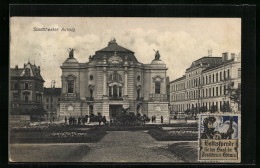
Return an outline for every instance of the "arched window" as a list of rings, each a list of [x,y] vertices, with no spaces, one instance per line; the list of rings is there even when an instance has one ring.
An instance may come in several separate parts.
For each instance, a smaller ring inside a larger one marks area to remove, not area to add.
[[[68,93],[74,93],[74,80],[69,80],[68,83]]]
[[[155,82],[155,94],[160,94],[160,82]]]
[[[228,68],[227,75],[228,80],[230,77],[230,70]]]
[[[122,80],[122,78],[116,71],[110,75],[109,74],[109,78],[108,78],[111,83],[112,81],[115,82],[121,82]]]

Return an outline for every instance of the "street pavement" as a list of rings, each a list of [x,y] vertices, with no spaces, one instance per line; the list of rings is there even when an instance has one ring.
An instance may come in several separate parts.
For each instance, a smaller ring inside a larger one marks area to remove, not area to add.
[[[168,144],[177,143],[173,141],[165,142],[167,141],[157,141],[148,134],[147,131],[108,131],[107,135],[100,141],[96,143],[74,143],[32,144],[10,144],[10,161],[19,162],[27,162],[25,161],[34,162],[146,162],[150,163],[155,162],[183,162],[182,159],[174,155],[171,151],[167,150]]]

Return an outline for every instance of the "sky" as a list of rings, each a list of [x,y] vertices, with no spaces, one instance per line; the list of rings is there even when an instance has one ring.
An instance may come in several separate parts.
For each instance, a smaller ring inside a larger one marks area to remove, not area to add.
[[[62,72],[60,68],[61,64],[69,57],[68,48],[75,48],[74,57],[81,63],[88,62],[89,55],[94,55],[96,51],[106,47],[111,39],[114,37],[119,45],[133,51],[138,61],[145,64],[149,64],[154,58],[155,53],[154,50],[159,50],[161,56],[161,60],[165,63],[168,69],[167,74],[171,81],[180,77],[185,74],[185,70],[196,60],[204,56],[208,56],[208,50],[212,49],[212,56],[221,56],[223,52],[237,53],[241,52],[241,18],[149,18],[101,17],[12,17],[10,23],[10,67],[13,68],[17,65],[21,67],[29,61],[37,66],[41,66],[41,74],[45,81],[44,86],[50,88],[52,79],[56,81],[56,87],[61,87],[61,76]],[[33,31],[35,28],[58,28],[58,31]],[[61,31],[62,28],[74,28],[75,32],[69,31]]]

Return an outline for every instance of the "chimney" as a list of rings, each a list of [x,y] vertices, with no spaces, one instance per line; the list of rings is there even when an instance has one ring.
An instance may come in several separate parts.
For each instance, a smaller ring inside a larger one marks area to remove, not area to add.
[[[226,53],[222,53],[222,62],[226,62],[228,59],[228,52],[224,52]]]
[[[16,64],[15,69],[18,70],[18,65],[17,66]]]
[[[231,53],[231,59],[234,60],[235,58],[235,53]]]

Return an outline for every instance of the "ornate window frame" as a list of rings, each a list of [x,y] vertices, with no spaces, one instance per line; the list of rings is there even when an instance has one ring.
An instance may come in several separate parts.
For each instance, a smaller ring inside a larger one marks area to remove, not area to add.
[[[77,76],[73,74],[69,74],[65,76],[64,75],[66,86],[66,93],[71,94],[75,94],[76,92],[76,82]],[[68,90],[69,89],[68,86],[68,81],[70,81],[73,80],[74,84],[73,82],[74,86],[73,89],[73,93],[69,93]]]

